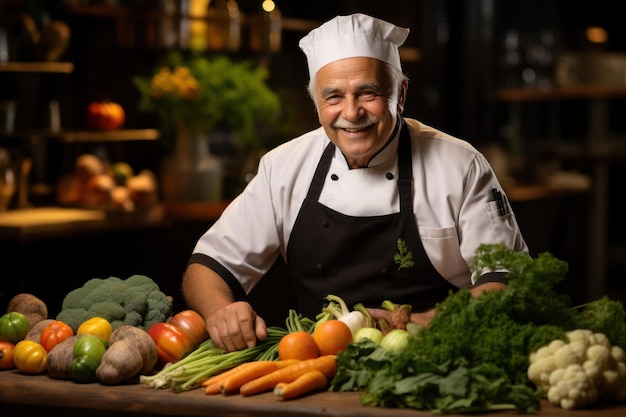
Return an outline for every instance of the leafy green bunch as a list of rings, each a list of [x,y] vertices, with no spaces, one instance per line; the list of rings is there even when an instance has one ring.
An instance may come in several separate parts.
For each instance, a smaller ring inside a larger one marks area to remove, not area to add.
[[[570,298],[556,292],[554,286],[564,279],[568,269],[568,264],[546,252],[532,259],[527,253],[514,252],[502,245],[484,245],[478,248],[472,271],[506,270],[507,290],[485,292],[474,298],[468,290],[462,290],[452,293],[436,307],[437,311],[429,326],[420,333],[401,354],[390,357],[380,350],[358,343],[346,352],[338,355],[338,371],[330,389],[341,391],[365,389],[362,401],[370,405],[435,409],[441,412],[472,412],[511,408],[523,412],[537,411],[540,395],[527,376],[529,353],[557,339],[566,340],[566,331],[582,328],[604,333],[613,345],[626,346],[626,315],[622,303],[603,297],[582,306],[572,307]],[[491,383],[494,379],[501,382],[503,389],[498,391]]]
[[[330,385],[330,391],[363,391],[360,400],[363,405],[393,408],[412,408],[420,410],[429,410],[436,414],[459,413],[475,413],[489,411],[516,410],[523,413],[533,413],[540,409],[539,393],[524,384],[513,384],[503,369],[492,363],[484,363],[471,366],[465,358],[459,357],[440,363],[435,363],[426,356],[414,350],[413,342],[405,351],[393,353],[381,347],[371,340],[365,338],[348,346],[347,350],[339,352],[337,358],[338,370]]]

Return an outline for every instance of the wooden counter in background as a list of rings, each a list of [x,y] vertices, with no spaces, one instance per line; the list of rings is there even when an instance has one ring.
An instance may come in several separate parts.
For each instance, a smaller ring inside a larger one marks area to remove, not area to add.
[[[212,203],[169,203],[159,204],[134,212],[128,213],[89,209],[58,207],[40,207],[11,210],[0,213],[0,240],[13,241],[24,243],[49,238],[56,238],[91,233],[105,230],[132,229],[159,226],[165,224],[184,223],[193,221],[212,222],[218,218],[229,203],[229,201]]]
[[[40,417],[44,415],[61,415],[65,417],[104,416],[150,417],[167,416],[189,417],[194,416],[217,417],[288,417],[323,416],[346,417],[433,417],[432,412],[409,409],[394,409],[361,406],[358,392],[342,393],[321,392],[291,401],[281,401],[271,393],[248,397],[237,395],[224,396],[220,395],[208,396],[200,389],[177,393],[168,389],[156,390],[141,384],[105,386],[98,383],[84,384],[67,381],[54,380],[45,375],[26,375],[14,370],[0,371],[0,408],[3,416]],[[614,405],[583,410],[565,411],[544,401],[538,417],[614,417],[626,414],[626,405]],[[484,415],[491,417],[519,415],[515,412],[495,412]]]

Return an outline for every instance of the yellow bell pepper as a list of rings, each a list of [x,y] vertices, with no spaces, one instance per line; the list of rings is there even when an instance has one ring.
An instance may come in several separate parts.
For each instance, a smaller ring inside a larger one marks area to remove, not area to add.
[[[32,374],[39,374],[44,373],[47,369],[47,353],[44,347],[39,343],[26,339],[16,343],[13,356],[14,363],[17,369],[25,373]]]
[[[112,326],[109,321],[101,317],[94,317],[87,320],[81,324],[77,330],[76,335],[87,334],[91,334],[96,336],[108,343],[110,337],[113,331]]]

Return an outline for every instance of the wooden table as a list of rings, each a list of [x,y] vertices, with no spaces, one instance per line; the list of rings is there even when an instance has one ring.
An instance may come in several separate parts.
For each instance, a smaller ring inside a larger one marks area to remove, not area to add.
[[[281,401],[269,393],[248,397],[237,395],[226,396],[216,395],[208,396],[200,389],[177,393],[168,389],[156,390],[141,384],[106,386],[96,383],[84,384],[67,381],[54,380],[45,375],[25,375],[16,370],[0,371],[0,408],[2,416],[12,417],[17,416],[23,417],[49,415],[61,415],[65,417],[130,416],[154,417],[167,416],[263,417],[335,416],[339,417],[433,417],[432,412],[409,409],[391,409],[376,407],[365,407],[359,404],[359,393],[341,393],[321,392],[291,401]],[[584,410],[566,411],[544,402],[539,417],[610,417],[626,415],[626,405],[596,408]],[[485,414],[491,417],[518,415],[515,411]]]

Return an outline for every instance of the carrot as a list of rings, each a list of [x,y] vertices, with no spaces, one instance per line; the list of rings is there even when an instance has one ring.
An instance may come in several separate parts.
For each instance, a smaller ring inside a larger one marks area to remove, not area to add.
[[[318,370],[312,370],[305,373],[292,382],[279,382],[274,389],[274,394],[284,400],[287,400],[300,397],[313,391],[322,389],[326,387],[328,383],[326,376]]]
[[[251,363],[251,365],[241,369],[237,372],[223,379],[220,385],[223,393],[231,392],[238,389],[247,382],[277,370],[278,366],[276,361],[256,361]]]
[[[213,376],[202,382],[201,386],[205,388],[205,393],[209,395],[222,393],[221,383],[230,376],[237,373],[241,371],[241,369],[250,366],[253,362],[244,362],[236,366],[219,374]]]
[[[217,374],[214,375],[205,380],[201,383],[201,386],[206,387],[214,384],[217,383],[232,374],[238,372],[237,369],[241,366],[247,365],[251,363],[252,362],[245,362],[236,366],[221,373]]]
[[[240,388],[240,393],[245,396],[253,395],[264,392],[273,390],[278,383],[283,382],[292,382],[305,373],[312,370],[318,370],[324,374],[327,379],[332,378],[336,372],[336,355],[325,355],[317,358],[303,360],[255,379],[243,384]]]
[[[222,392],[222,388],[220,382],[215,382],[213,383],[205,386],[205,393],[208,395],[214,395],[219,394]]]
[[[228,379],[246,371],[249,367],[254,367],[263,362],[272,363],[276,365],[276,369],[290,365],[297,361],[293,360],[283,361],[271,361],[259,361],[245,362],[235,367],[221,373],[213,376],[204,381],[201,385],[205,388],[205,392],[209,395],[222,393],[222,384]]]

